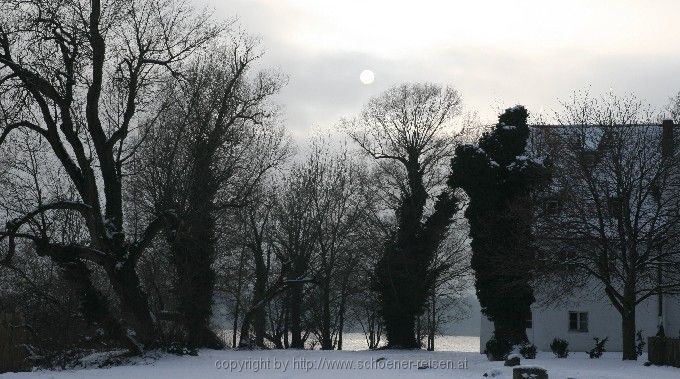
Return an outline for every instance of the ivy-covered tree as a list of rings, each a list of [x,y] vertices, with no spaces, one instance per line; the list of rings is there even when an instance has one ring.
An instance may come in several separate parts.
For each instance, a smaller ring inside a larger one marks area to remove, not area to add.
[[[385,326],[389,348],[416,348],[421,347],[415,336],[415,323],[417,316],[422,315],[428,297],[442,268],[432,265],[438,248],[458,207],[458,201],[454,194],[444,191],[438,195],[433,213],[427,217],[426,203],[439,183],[443,183],[446,177],[441,168],[446,166],[446,161],[452,155],[456,140],[451,132],[451,121],[460,111],[460,95],[453,89],[427,83],[423,84],[404,84],[388,89],[384,94],[370,100],[359,119],[344,122],[351,138],[371,157],[378,161],[381,169],[396,184],[388,206],[395,211],[396,222],[374,271],[373,285],[378,295],[379,306]]]
[[[532,191],[547,182],[549,175],[543,161],[528,158],[525,153],[530,132],[527,124],[528,112],[522,105],[505,110],[499,117],[499,123],[490,131],[483,134],[477,145],[462,145],[457,148],[452,163],[452,174],[449,181],[449,187],[463,189],[469,197],[469,204],[464,215],[469,221],[472,253],[472,265],[475,275],[476,292],[484,314],[494,323],[496,337],[512,343],[526,342],[525,320],[530,311],[530,306],[535,300],[531,285],[533,256],[531,227],[532,223],[531,208],[528,198]]]

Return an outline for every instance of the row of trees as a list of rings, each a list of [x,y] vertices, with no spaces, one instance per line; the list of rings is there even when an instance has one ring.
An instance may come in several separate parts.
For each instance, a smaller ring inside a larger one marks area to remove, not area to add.
[[[356,323],[365,330],[369,347],[378,347],[384,326],[390,346],[416,347],[426,335],[428,348],[434,349],[434,337],[448,307],[456,304],[467,270],[461,220],[454,217],[461,200],[443,187],[456,138],[450,132],[452,118],[459,113],[460,97],[454,90],[428,84],[398,86],[370,102],[358,119],[343,121],[343,128],[375,161],[349,155],[347,147],[333,147],[324,138],[313,143],[309,153],[291,163],[292,149],[272,100],[286,81],[278,72],[255,70],[262,53],[256,42],[231,23],[223,24],[176,1],[50,1],[0,2],[0,90],[2,166],[0,184],[6,228],[0,232],[3,307],[24,309],[40,347],[59,349],[72,346],[115,343],[136,354],[157,346],[222,347],[225,341],[212,328],[216,309],[229,309],[234,326],[233,345],[304,348],[316,340],[323,349],[342,348],[342,331]]]
[[[559,289],[596,282],[623,317],[624,358],[633,358],[634,307],[654,294],[679,292],[677,154],[672,145],[672,126],[661,131],[638,102],[624,98],[601,103],[584,100],[567,106],[557,119],[564,126],[529,129],[524,107],[510,108],[475,145],[463,145],[467,130],[455,132],[453,119],[460,114],[461,100],[456,90],[431,84],[398,85],[369,101],[359,116],[341,121],[341,128],[364,155],[355,155],[328,139],[316,139],[307,153],[295,160],[274,99],[286,80],[275,71],[256,70],[262,53],[257,43],[231,23],[221,23],[174,0],[152,1],[0,1],[0,109],[2,116],[0,186],[6,226],[0,233],[1,305],[23,307],[46,346],[57,346],[60,332],[68,344],[116,342],[136,354],[161,345],[220,348],[225,344],[211,324],[217,309],[228,309],[233,326],[232,345],[304,348],[317,342],[323,349],[342,348],[343,330],[356,324],[364,329],[369,347],[379,346],[383,328],[389,348],[418,348],[425,337],[432,350],[437,327],[464,287],[467,269],[464,210],[470,228],[477,292],[485,313],[495,322],[498,334],[516,343],[525,340],[523,320],[534,298],[531,283],[535,279]],[[531,206],[553,196],[564,212]],[[49,318],[58,316],[63,327],[56,331]]]
[[[442,188],[449,142],[442,143],[459,101],[454,91],[430,84],[397,86],[369,102],[359,118],[343,121],[342,126],[369,156],[369,160],[349,155],[345,146],[329,148],[331,139],[317,139],[305,160],[296,164],[273,186],[274,190],[238,212],[233,233],[239,240],[232,246],[246,255],[238,262],[240,274],[249,275],[242,265],[253,267],[252,291],[243,295],[243,286],[231,289],[236,293],[235,326],[239,313],[243,313],[239,338],[241,346],[262,346],[266,342],[278,347],[302,348],[309,336],[313,336],[322,349],[342,348],[342,334],[347,326],[359,326],[364,330],[369,348],[378,347],[384,326],[389,347],[420,347],[424,338],[428,338],[427,347],[433,350],[435,334],[451,313],[451,306],[458,306],[468,271],[463,220],[454,217],[457,205],[447,192],[429,206],[426,202],[432,192]],[[417,256],[425,249],[411,249],[406,255],[400,244],[413,243],[413,239],[398,237],[404,222],[414,222],[412,217],[404,218],[414,181],[424,191],[416,209],[422,219],[413,235],[430,248],[426,257]],[[428,162],[410,176],[405,166],[411,153],[411,163]],[[403,115],[416,114],[424,119],[404,119]],[[403,259],[388,263],[393,254],[400,254]],[[387,149],[384,145],[397,141]]]
[[[13,131],[30,131],[27,143],[43,142],[59,172],[63,193],[48,193],[36,182],[37,202],[20,202],[34,209],[17,214],[12,212],[2,236],[8,247],[2,263],[10,266],[17,252],[17,239],[32,241],[35,252],[56,265],[80,301],[80,311],[86,320],[104,329],[108,335],[137,353],[158,343],[158,320],[151,311],[147,294],[142,288],[137,267],[153,239],[164,229],[176,232],[178,217],[169,207],[147,219],[138,234],[131,229],[124,215],[128,204],[125,197],[124,178],[129,174],[128,165],[137,147],[133,137],[152,119],[148,115],[159,112],[155,99],[167,74],[177,74],[177,67],[204,48],[217,40],[227,26],[212,23],[207,15],[194,13],[184,6],[176,7],[174,2],[127,2],[77,1],[49,2],[36,0],[26,2],[4,1],[0,4],[3,17],[0,28],[3,132],[0,143],[6,144]],[[52,213],[69,218],[75,231],[69,238],[54,228]],[[114,294],[120,312],[113,312],[113,306],[97,282],[106,281]],[[24,165],[25,155],[16,155],[17,165]]]

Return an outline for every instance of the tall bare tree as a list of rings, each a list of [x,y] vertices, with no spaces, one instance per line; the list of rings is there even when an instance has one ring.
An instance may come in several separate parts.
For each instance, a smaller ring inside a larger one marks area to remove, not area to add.
[[[381,95],[370,100],[357,119],[343,121],[343,127],[366,154],[377,160],[385,172],[389,172],[395,185],[397,225],[375,270],[375,287],[378,291],[381,311],[387,333],[388,345],[392,347],[409,348],[419,347],[415,334],[415,318],[424,311],[425,301],[439,273],[429,270],[430,264],[450,222],[450,218],[456,210],[457,202],[455,196],[444,191],[440,194],[431,216],[425,217],[426,203],[433,191],[446,177],[448,169],[443,163],[452,156],[456,141],[453,131],[452,119],[460,113],[461,98],[456,90],[433,84],[403,84],[389,89]]]
[[[335,347],[336,338],[342,339],[341,335],[352,281],[356,273],[354,268],[360,258],[358,250],[360,229],[364,224],[366,205],[364,191],[370,190],[367,185],[365,170],[357,160],[349,157],[346,147],[336,153],[325,150],[319,145],[315,145],[307,163],[313,172],[315,184],[310,195],[313,201],[314,213],[314,226],[317,238],[314,271],[314,275],[318,281],[319,307],[315,317],[318,321],[318,335],[322,349],[329,350]]]
[[[311,276],[311,265],[317,242],[317,231],[314,221],[314,206],[312,194],[315,184],[315,176],[312,168],[304,164],[296,164],[285,178],[274,208],[274,215],[275,229],[274,236],[278,258],[281,262],[287,285],[286,301],[288,328],[290,332],[290,347],[302,349],[310,330],[305,327],[306,321],[305,305],[308,299],[304,290],[305,284],[315,281]]]
[[[175,66],[221,33],[223,26],[212,24],[209,15],[195,12],[188,7],[171,0],[154,1],[78,0],[56,1],[32,0],[16,2],[7,0],[0,3],[0,106],[3,126],[0,143],[14,130],[25,129],[46,140],[78,194],[73,198],[55,199],[11,220],[1,235],[8,244],[7,260],[13,256],[17,237],[34,241],[38,254],[46,256],[62,266],[70,283],[82,296],[83,311],[89,319],[101,325],[113,337],[123,342],[135,353],[154,345],[157,339],[157,326],[135,269],[138,261],[152,239],[173,218],[170,209],[160,211],[137,240],[129,239],[124,227],[123,182],[128,149],[127,138],[137,127],[137,113],[153,111],[155,82],[168,73],[178,75]],[[61,243],[45,236],[23,232],[24,227],[38,216],[74,210],[82,217],[88,236],[84,243]],[[103,295],[93,284],[89,263],[101,268],[120,302],[123,319],[113,316]]]
[[[153,135],[144,135],[147,158],[144,163],[150,173],[141,177],[152,198],[154,212],[169,208],[175,209],[178,217],[177,237],[172,246],[172,259],[177,275],[174,291],[178,298],[178,310],[190,345],[218,348],[221,344],[208,327],[212,312],[214,277],[212,266],[215,260],[217,236],[215,232],[219,216],[232,209],[244,206],[252,193],[266,173],[282,163],[288,155],[288,144],[282,128],[277,123],[277,108],[270,98],[279,91],[284,80],[276,73],[254,72],[254,66],[261,55],[257,44],[249,37],[234,32],[230,43],[216,46],[190,63],[183,80],[170,93],[168,104],[146,132]]]

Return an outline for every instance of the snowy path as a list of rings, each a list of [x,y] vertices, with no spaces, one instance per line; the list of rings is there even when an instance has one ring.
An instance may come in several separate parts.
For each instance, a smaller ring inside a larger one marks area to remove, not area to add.
[[[511,379],[511,369],[503,367],[502,362],[490,362],[477,352],[373,351],[337,351],[331,352],[282,350],[266,351],[219,351],[203,350],[199,357],[188,357],[164,356],[157,360],[142,361],[134,365],[101,369],[85,369],[59,372],[51,371],[0,375],[0,379],[15,378],[37,379],[122,378],[126,379],[175,378],[333,378],[353,379],[358,378],[470,378],[481,379],[485,372],[500,370],[503,375],[495,378]],[[550,378],[577,378],[596,379],[603,378],[630,379],[649,378],[659,379],[680,377],[680,369],[667,367],[643,367],[643,359],[637,362],[621,362],[619,353],[608,353],[601,359],[589,360],[584,353],[573,353],[568,359],[556,359],[549,353],[540,353],[537,360],[523,360],[524,364],[548,368]],[[449,368],[433,368],[438,364]],[[417,368],[428,364],[430,368]]]

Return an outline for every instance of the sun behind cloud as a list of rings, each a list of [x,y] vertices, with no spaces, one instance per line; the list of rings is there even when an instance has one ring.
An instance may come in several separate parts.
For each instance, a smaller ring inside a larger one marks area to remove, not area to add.
[[[373,71],[369,70],[363,70],[360,75],[360,80],[363,84],[368,85],[373,83],[375,79],[375,75]]]

